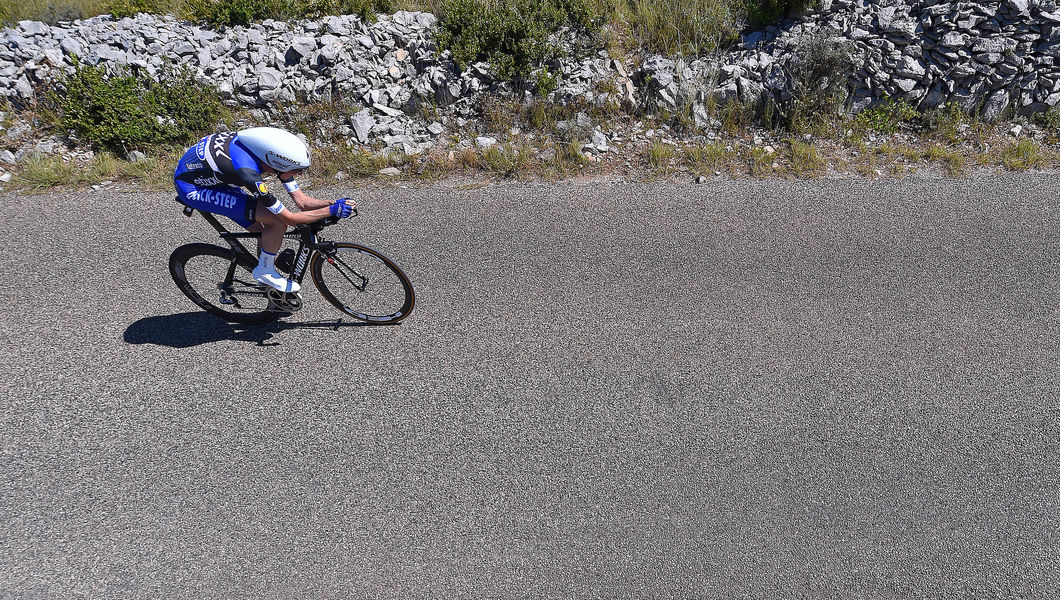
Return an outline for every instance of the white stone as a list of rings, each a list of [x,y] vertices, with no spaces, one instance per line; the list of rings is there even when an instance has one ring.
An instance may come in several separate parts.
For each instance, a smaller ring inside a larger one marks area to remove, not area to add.
[[[382,112],[388,116],[393,117],[397,117],[402,115],[403,113],[401,110],[395,109],[384,105],[380,103],[373,104],[373,108]]]
[[[369,135],[376,122],[369,109],[363,109],[351,117],[351,124],[357,139],[360,143],[364,144],[368,143]]]
[[[601,131],[595,131],[593,137],[593,146],[597,150],[601,152],[607,152],[609,149],[607,136]]]

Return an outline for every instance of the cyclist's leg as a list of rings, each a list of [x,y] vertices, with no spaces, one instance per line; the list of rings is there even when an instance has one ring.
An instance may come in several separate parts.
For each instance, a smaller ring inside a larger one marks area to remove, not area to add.
[[[250,229],[261,231],[259,255],[259,266],[254,271],[254,276],[258,281],[285,292],[297,292],[301,289],[299,284],[288,279],[278,272],[275,265],[275,258],[281,247],[287,227],[278,217],[267,209],[263,202],[256,201],[258,205],[255,214],[256,221]]]
[[[256,226],[260,226],[261,235],[261,249],[274,254],[278,252],[283,243],[283,236],[286,231],[287,227],[278,217],[267,209],[262,202],[258,201],[256,213]]]

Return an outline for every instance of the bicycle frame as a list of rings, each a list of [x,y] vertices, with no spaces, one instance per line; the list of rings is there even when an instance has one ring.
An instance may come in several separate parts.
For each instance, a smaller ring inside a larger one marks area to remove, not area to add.
[[[288,278],[300,284],[309,268],[314,250],[326,254],[334,250],[334,243],[321,240],[318,236],[318,228],[310,224],[296,227],[283,235],[285,239],[299,240],[292,270]],[[258,255],[247,249],[239,240],[244,239],[257,239],[260,244],[261,232],[247,232],[239,233],[230,231],[211,213],[198,211],[201,215],[219,234],[222,239],[232,248],[236,260],[230,266],[226,281],[230,282],[235,275],[236,261],[251,269],[258,265]],[[196,209],[185,205],[184,214],[189,217],[195,213]]]

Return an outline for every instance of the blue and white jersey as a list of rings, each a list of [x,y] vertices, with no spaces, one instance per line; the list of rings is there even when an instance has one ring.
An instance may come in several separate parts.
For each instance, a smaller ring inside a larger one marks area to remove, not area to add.
[[[262,200],[268,207],[280,202],[269,191],[263,180],[261,163],[239,142],[238,135],[235,131],[210,135],[204,138],[186,152],[179,161],[174,177],[176,181],[190,184],[198,188],[209,188],[230,187],[246,189],[251,197]]]

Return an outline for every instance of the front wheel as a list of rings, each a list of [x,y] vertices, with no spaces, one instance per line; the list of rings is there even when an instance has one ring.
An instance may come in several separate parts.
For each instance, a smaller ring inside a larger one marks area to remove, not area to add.
[[[374,324],[392,324],[400,321],[410,314],[414,305],[414,291],[408,277],[393,261],[377,251],[361,245],[340,242],[334,244],[334,252],[316,253],[309,269],[315,284],[323,296],[340,311],[354,318]]]
[[[246,324],[262,324],[276,319],[282,314],[274,310],[269,310],[270,304],[265,288],[256,282],[250,273],[254,266],[236,261],[232,250],[208,244],[192,243],[177,248],[170,256],[169,266],[172,277],[181,291],[196,304],[208,312],[228,321]]]

